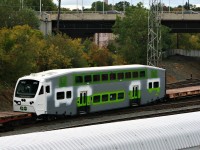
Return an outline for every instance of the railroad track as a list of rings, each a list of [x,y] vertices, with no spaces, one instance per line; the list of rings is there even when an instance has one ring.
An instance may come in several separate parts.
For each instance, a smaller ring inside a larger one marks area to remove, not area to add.
[[[174,89],[186,87],[196,86],[200,85],[200,79],[188,79],[183,81],[182,81],[169,84],[166,85],[166,88],[169,89]]]
[[[101,112],[78,116],[72,117],[63,118],[59,118],[55,120],[47,122],[43,121],[38,121],[35,123],[33,123],[31,117],[30,120],[31,122],[27,124],[20,124],[20,126],[11,126],[11,129],[9,126],[3,126],[7,128],[1,130],[1,125],[0,128],[0,132],[9,130],[12,129],[13,131],[6,132],[6,134],[2,133],[0,133],[0,136],[9,135],[22,133],[26,133],[38,131],[44,131],[60,129],[65,128],[77,127],[82,126],[103,123],[127,120],[134,119],[151,117],[165,115],[174,114],[183,112],[187,112],[200,110],[200,96],[192,97],[184,97],[185,95],[188,96],[192,96],[194,95],[190,95],[192,90],[190,89],[191,91],[186,93],[181,91],[176,92],[175,95],[172,94],[167,96],[176,96],[173,98],[170,99],[172,100],[163,103],[163,102],[158,103],[144,106],[140,106],[120,109]],[[184,81],[167,85],[168,93],[172,89],[176,88],[181,89],[181,88],[190,86],[190,87],[194,86],[198,89],[194,89],[199,92],[200,79],[190,79],[185,81]],[[26,118],[25,123],[29,120],[29,117],[28,120]]]
[[[134,107],[122,109],[108,111],[90,114],[73,117],[71,117],[63,118],[47,122],[42,121],[38,121],[33,125],[25,125],[16,127],[15,130],[7,132],[1,133],[0,132],[0,136],[12,135],[19,134],[34,132],[45,131],[61,129],[68,128],[77,127],[96,124],[114,122],[119,121],[123,121],[137,119],[152,117],[166,115],[181,113],[187,112],[198,111],[200,110],[200,96],[196,97],[181,99],[177,101],[171,101],[173,100],[163,103],[159,103],[151,105]]]

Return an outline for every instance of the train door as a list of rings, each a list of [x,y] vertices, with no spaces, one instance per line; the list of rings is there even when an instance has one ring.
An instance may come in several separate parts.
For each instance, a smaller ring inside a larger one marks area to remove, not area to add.
[[[78,113],[81,114],[89,112],[88,111],[87,95],[87,91],[81,91],[79,94],[79,98],[80,96],[79,101]]]
[[[37,99],[36,102],[36,107],[35,105],[37,115],[42,114],[44,114],[46,110],[46,91],[45,93],[44,88],[43,84],[40,88],[39,94],[38,95],[36,99]]]
[[[139,94],[139,87],[140,86],[137,85],[133,86],[133,96],[134,98],[138,98]]]
[[[136,104],[139,105],[140,105],[140,96],[139,85],[134,85],[132,88],[132,97],[131,95],[132,98],[130,102],[132,102],[130,104],[131,106]]]

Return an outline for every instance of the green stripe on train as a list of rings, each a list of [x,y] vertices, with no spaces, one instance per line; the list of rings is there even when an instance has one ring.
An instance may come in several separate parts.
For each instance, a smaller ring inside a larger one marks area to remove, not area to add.
[[[105,92],[100,93],[96,93],[90,96],[86,96],[86,100],[83,100],[84,97],[83,96],[82,101],[80,97],[77,98],[77,105],[78,107],[92,105],[100,105],[105,104],[116,103],[121,102],[125,100],[125,91],[123,90],[119,91]],[[86,102],[87,100],[87,104]]]

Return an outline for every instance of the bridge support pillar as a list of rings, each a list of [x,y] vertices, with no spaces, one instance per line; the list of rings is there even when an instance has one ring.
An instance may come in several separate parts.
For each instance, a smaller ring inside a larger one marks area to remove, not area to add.
[[[52,21],[44,20],[40,20],[40,31],[45,35],[51,35],[52,33]]]

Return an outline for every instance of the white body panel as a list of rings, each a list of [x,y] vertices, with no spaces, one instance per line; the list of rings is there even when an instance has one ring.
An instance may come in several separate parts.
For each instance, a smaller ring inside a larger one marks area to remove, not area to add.
[[[129,121],[120,122],[97,125],[66,129],[44,132],[34,133],[4,137],[0,137],[0,150],[38,150],[42,149],[65,150],[73,150],[77,149],[92,150],[105,150],[103,149],[112,150],[175,150],[179,149],[194,150],[200,150],[200,112],[195,112],[193,113],[182,114],[167,116],[159,117]]]

